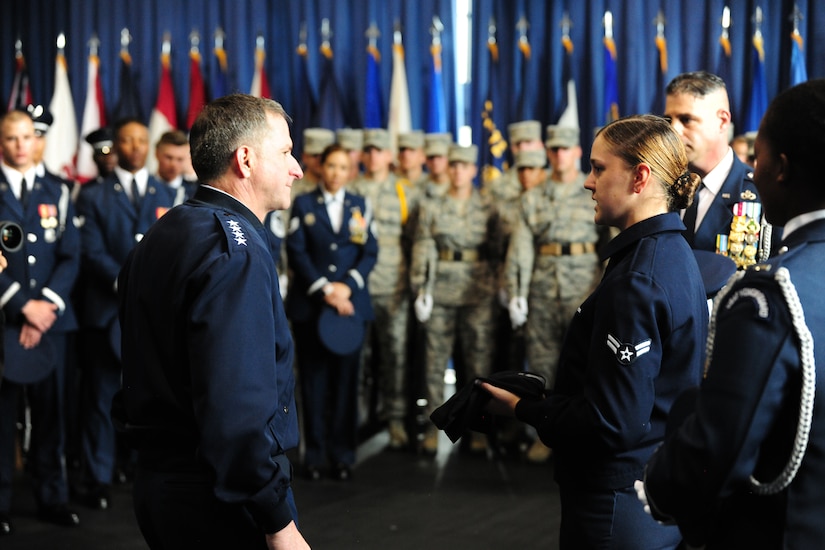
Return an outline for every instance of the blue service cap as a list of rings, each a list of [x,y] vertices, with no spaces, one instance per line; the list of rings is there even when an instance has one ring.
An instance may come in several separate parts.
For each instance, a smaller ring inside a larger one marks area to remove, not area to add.
[[[19,384],[31,384],[45,379],[57,366],[57,356],[49,333],[44,333],[38,345],[34,349],[30,350],[23,348],[19,341],[19,334],[12,330],[5,330],[3,336],[3,343],[5,350],[5,370],[3,375],[6,380]]]
[[[113,152],[114,133],[110,127],[103,127],[88,134],[85,139],[93,148],[97,152],[108,154]]]
[[[357,315],[350,316],[340,315],[332,307],[324,306],[318,319],[317,324],[319,339],[326,349],[337,355],[349,355],[359,350],[363,342],[365,334],[365,324],[363,319]]]
[[[44,136],[48,131],[54,120],[52,115],[43,105],[27,105],[27,111],[32,119],[36,136]]]
[[[720,254],[705,250],[693,250],[701,274],[707,297],[711,298],[716,295],[727,282],[730,277],[736,272],[736,264],[729,258]]]

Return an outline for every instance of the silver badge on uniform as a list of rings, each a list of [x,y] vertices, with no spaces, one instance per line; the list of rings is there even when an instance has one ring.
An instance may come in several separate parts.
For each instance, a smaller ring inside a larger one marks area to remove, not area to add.
[[[56,234],[56,230],[52,228],[49,228],[44,230],[44,241],[48,243],[54,243],[57,239]]]

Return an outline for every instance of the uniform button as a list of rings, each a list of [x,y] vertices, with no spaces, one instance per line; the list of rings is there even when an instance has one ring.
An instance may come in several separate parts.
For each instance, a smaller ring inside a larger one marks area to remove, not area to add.
[[[136,242],[140,242],[144,236],[142,233],[137,233],[134,238]]]
[[[787,246],[783,246],[778,250],[778,254],[783,254],[787,252],[789,250]]]
[[[29,255],[27,259],[29,265],[33,265],[36,264],[36,257],[32,255]]]
[[[283,408],[283,412],[286,414],[290,413],[289,412],[289,408],[288,406],[284,406]]]
[[[334,265],[330,265],[328,269],[329,269],[330,272],[334,272],[333,273],[337,271],[337,267]]]
[[[34,233],[28,233],[27,235],[27,239],[29,243],[36,243],[38,239],[37,235]]]
[[[35,279],[31,279],[29,283],[30,288],[32,289],[36,288],[38,283],[37,282]]]
[[[338,249],[337,243],[331,243],[330,247],[331,248],[329,249],[334,251]]]

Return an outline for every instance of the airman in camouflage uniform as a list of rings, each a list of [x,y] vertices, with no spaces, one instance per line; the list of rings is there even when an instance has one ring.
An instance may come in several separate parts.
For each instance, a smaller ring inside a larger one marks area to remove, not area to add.
[[[403,447],[408,441],[403,422],[407,412],[408,400],[406,391],[410,292],[408,265],[411,243],[411,221],[418,204],[418,193],[408,180],[398,177],[390,171],[392,153],[389,147],[389,133],[383,129],[366,129],[364,133],[363,151],[364,175],[353,183],[351,187],[354,193],[365,196],[373,223],[371,229],[379,244],[377,263],[370,275],[368,284],[375,316],[365,347],[365,365],[375,368],[384,409],[383,414],[389,421],[391,447]],[[376,355],[378,363],[375,367]]]
[[[424,171],[424,166],[426,158],[424,151],[424,133],[421,131],[412,131],[398,134],[398,152],[397,175],[410,181],[416,188],[420,188],[429,177]]]
[[[306,128],[303,133],[303,150],[301,160],[304,173],[304,177],[298,180],[293,183],[291,196],[293,200],[298,196],[315,190],[321,178],[320,157],[325,148],[335,142],[335,133],[329,129],[323,128]]]
[[[578,307],[599,282],[603,270],[596,250],[610,239],[609,229],[594,224],[594,205],[590,192],[583,187],[585,176],[580,170],[579,129],[550,126],[547,130],[547,154],[553,169],[547,183],[524,194],[521,200],[521,218],[509,246],[505,268],[505,274],[510,300],[510,312],[514,327],[525,323],[525,338],[528,369],[545,377],[548,387],[553,387],[561,345],[569,323]],[[537,448],[528,451],[528,459],[539,461],[549,456],[549,451],[537,441]]]
[[[336,142],[349,153],[351,162],[349,184],[359,178],[361,174],[361,162],[363,146],[363,130],[359,129],[345,128],[336,130]]]
[[[444,196],[449,186],[448,161],[448,151],[453,142],[451,133],[426,133],[424,139],[424,153],[426,157],[425,163],[427,168],[426,178],[419,187],[422,197],[432,198]]]
[[[497,203],[502,223],[503,241],[504,251],[508,248],[510,240],[521,218],[521,197],[531,189],[546,184],[547,175],[545,168],[547,157],[544,150],[521,151],[516,155],[514,165],[522,193],[515,198]],[[503,276],[498,289],[498,306],[496,310],[496,348],[495,365],[501,370],[523,370],[525,359],[525,336],[523,327],[513,328],[508,310],[509,296],[506,281]]]
[[[510,140],[510,148],[513,159],[522,151],[544,151],[541,136],[541,125],[539,121],[533,120],[525,120],[508,125],[508,136]],[[497,201],[507,201],[517,199],[521,194],[521,189],[516,168],[512,165],[499,177],[485,184],[483,191]]]
[[[415,238],[411,271],[411,284],[417,295],[415,309],[418,320],[426,325],[426,367],[428,414],[443,402],[444,374],[457,337],[468,377],[485,376],[490,373],[493,350],[493,313],[496,289],[503,252],[499,213],[489,198],[483,196],[472,186],[477,170],[477,147],[451,146],[449,153],[450,188],[443,198],[427,199],[422,205]],[[424,450],[429,453],[436,452],[437,432],[432,425],[425,436]]]

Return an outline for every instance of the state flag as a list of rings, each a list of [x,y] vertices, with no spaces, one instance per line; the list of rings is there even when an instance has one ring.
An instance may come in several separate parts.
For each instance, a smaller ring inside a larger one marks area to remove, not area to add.
[[[93,47],[88,58],[87,71],[87,92],[82,117],[76,171],[76,178],[79,182],[84,183],[95,178],[99,174],[93,159],[94,149],[84,138],[91,133],[106,126],[107,122],[103,92],[102,86],[99,75],[100,58],[97,54],[97,37],[92,37]]]
[[[76,116],[63,47],[59,47],[56,58],[55,71],[55,87],[49,106],[49,110],[55,118],[46,137],[46,143],[43,155],[43,161],[49,171],[68,179],[75,179],[75,158],[78,148],[78,130]],[[65,38],[61,33],[61,37],[65,43]]]

